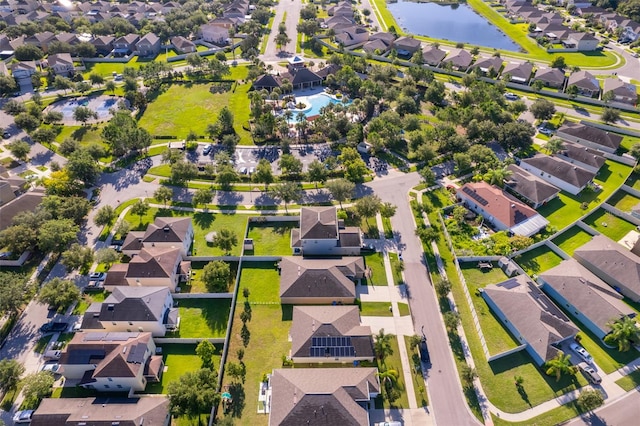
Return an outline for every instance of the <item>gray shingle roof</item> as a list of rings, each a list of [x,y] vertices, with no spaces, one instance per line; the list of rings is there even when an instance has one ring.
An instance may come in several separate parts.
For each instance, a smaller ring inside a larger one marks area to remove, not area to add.
[[[284,257],[279,264],[281,269],[280,284],[280,297],[351,297],[355,298],[355,284],[351,279],[362,278],[364,273],[364,263],[361,257],[347,257],[335,259],[306,259],[298,256]]]
[[[157,217],[154,222],[148,226],[144,235],[143,240],[144,243],[152,243],[159,242],[163,243],[168,242],[182,243],[186,240],[191,224],[191,218]]]
[[[152,247],[150,248],[143,248],[138,255],[133,257],[128,265],[126,276],[128,278],[160,278],[171,277],[174,272],[174,267],[177,263],[177,259],[182,256],[179,248],[173,248]]]
[[[604,146],[611,149],[618,149],[622,141],[623,137],[595,127],[579,123],[566,122],[558,131],[558,133],[563,133],[595,144]]]
[[[302,207],[300,217],[300,239],[337,239],[338,235],[338,228],[336,208],[329,205],[329,207]]]
[[[522,163],[528,164],[536,168],[576,187],[580,188],[584,186],[588,183],[595,177],[595,173],[589,171],[571,164],[558,158],[552,157],[545,155],[537,155],[531,158],[523,159]]]
[[[540,203],[546,200],[560,192],[559,189],[516,165],[512,163],[507,169],[512,172],[511,176],[504,182],[506,186],[530,201],[536,204]]]
[[[568,86],[574,85],[581,89],[589,90],[594,91],[600,91],[599,81],[590,73],[586,71],[582,70],[574,73],[569,76],[568,82]]]
[[[161,320],[164,314],[164,304],[167,296],[170,292],[167,287],[116,287],[111,295],[106,298],[103,303],[99,304],[98,320],[103,321],[154,321]],[[85,318],[96,318],[93,312],[86,312]],[[87,329],[83,320],[83,328]]]
[[[582,145],[566,141],[563,141],[563,148],[558,154],[587,165],[600,169],[606,163],[606,158],[597,150],[586,147]]]
[[[560,85],[564,83],[565,78],[565,74],[562,70],[554,68],[549,68],[547,69],[538,69],[536,73],[535,78],[536,79],[547,82],[550,84]]]

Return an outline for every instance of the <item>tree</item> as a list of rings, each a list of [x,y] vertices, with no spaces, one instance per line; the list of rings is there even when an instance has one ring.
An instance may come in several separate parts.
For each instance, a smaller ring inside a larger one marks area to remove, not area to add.
[[[571,354],[566,354],[562,351],[558,351],[557,355],[546,363],[546,374],[550,376],[555,375],[558,382],[563,374],[568,374],[573,375],[576,371],[576,367],[572,365],[571,360]]]
[[[21,102],[14,99],[11,99],[6,102],[2,108],[8,115],[16,116],[27,111],[25,104]]]
[[[73,112],[73,116],[74,120],[82,122],[84,126],[88,120],[93,119],[97,119],[98,116],[96,112],[87,107],[81,106],[75,108]]]
[[[197,371],[188,372],[183,375],[176,381],[169,383],[167,390],[172,414],[179,416],[185,415],[191,418],[196,417],[200,418],[200,414],[209,412],[212,406],[217,405],[219,397],[216,391],[217,379],[217,372],[204,368]]]
[[[393,355],[393,349],[391,345],[392,338],[395,337],[391,334],[385,334],[383,327],[374,338],[374,351],[376,354],[376,356],[383,364],[387,356]]]
[[[460,373],[463,384],[465,388],[469,388],[473,386],[473,381],[477,378],[477,374],[474,368],[470,367],[468,364],[464,364],[461,368],[461,369]]]
[[[62,253],[62,258],[61,262],[66,268],[68,272],[79,268],[82,272],[87,272],[94,259],[94,253],[92,248],[73,243],[70,248]]]
[[[307,172],[309,181],[314,182],[317,190],[318,188],[318,184],[326,182],[327,176],[327,170],[324,164],[323,164],[318,160],[316,159],[309,163]]]
[[[373,217],[379,212],[382,205],[380,198],[376,195],[366,195],[355,202],[354,208],[358,215],[359,216],[366,219]]]
[[[26,44],[19,46],[15,49],[14,54],[15,58],[19,61],[23,61],[38,60],[43,58],[44,54],[42,50],[33,44]]]
[[[94,73],[91,73],[89,76],[89,81],[90,81],[92,85],[99,85],[104,83],[105,81],[104,77],[102,75]]]
[[[639,159],[640,159],[640,143],[635,143],[631,148],[629,151],[629,154],[633,156],[634,158]]]
[[[28,154],[30,153],[31,147],[26,141],[22,140],[16,140],[7,145],[7,146],[12,155],[18,159],[26,162],[28,158]]]
[[[7,75],[0,75],[0,95],[5,95],[14,93],[18,90],[18,86],[15,78],[11,76]]]
[[[105,83],[105,91],[110,92],[112,92],[112,95],[115,95],[116,86],[115,82],[114,82],[110,80]]]
[[[22,253],[27,250],[31,249],[37,244],[37,230],[26,224],[20,224],[11,226],[0,232],[0,245],[13,253]]]
[[[448,331],[452,333],[456,333],[457,328],[460,323],[460,316],[457,312],[453,311],[446,311],[443,316],[445,325]]]
[[[86,93],[87,91],[91,90],[92,87],[90,83],[83,81],[81,81],[76,84],[76,90],[82,94]],[[74,110],[74,114],[75,116],[75,112]],[[81,121],[83,120],[79,120],[77,121]]]
[[[39,118],[32,115],[28,113],[21,113],[16,116],[14,120],[17,127],[27,132],[31,132],[35,130],[40,126],[41,122]]]
[[[233,380],[236,383],[239,379],[243,379],[244,375],[246,374],[241,364],[233,363],[235,362],[229,362],[226,367],[226,371]]]
[[[361,182],[366,174],[369,172],[368,168],[355,148],[345,147],[337,158],[342,164],[345,171],[345,178],[350,181],[355,182]]]
[[[112,232],[114,236],[118,236],[122,238],[128,233],[131,227],[130,223],[123,219],[119,220],[113,228]]]
[[[229,134],[235,134],[234,125],[234,116],[231,110],[226,106],[225,106],[220,110],[215,126],[219,131],[218,137]]]
[[[62,252],[69,244],[77,239],[77,234],[80,228],[70,219],[56,219],[45,222],[41,227],[38,234],[38,247],[41,251],[46,252],[52,251],[58,253]]]
[[[1,360],[0,361],[0,389],[6,392],[7,391],[16,389],[21,376],[25,371],[24,366],[15,359],[10,359],[6,358]]]
[[[579,93],[579,90],[577,86],[573,84],[567,87],[565,91],[567,95],[568,95],[572,98],[576,98]]]
[[[303,166],[302,161],[298,159],[291,154],[282,154],[278,164],[284,175],[296,176],[299,175],[302,171]]]
[[[298,201],[302,198],[302,193],[298,183],[294,182],[287,181],[279,184],[272,188],[272,192],[276,197],[281,199],[284,202],[286,214],[288,212],[287,204],[293,201]]]
[[[86,149],[82,148],[76,150],[69,155],[68,161],[66,167],[71,178],[80,180],[86,184],[93,184],[97,179],[101,171],[100,166]]]
[[[33,140],[39,143],[44,144],[49,144],[53,142],[57,136],[57,132],[52,128],[46,128],[38,128],[31,136]],[[54,112],[56,111],[51,111]]]
[[[555,113],[555,105],[551,102],[545,99],[539,98],[530,106],[529,110],[536,119],[541,120],[547,120],[552,118]]]
[[[165,186],[161,186],[154,192],[153,197],[158,201],[163,203],[165,208],[167,207],[167,202],[171,200],[173,196],[173,192],[170,188]]]
[[[385,202],[380,205],[379,210],[380,213],[383,218],[390,218],[394,216],[396,212],[397,208],[398,207],[389,202]]]
[[[74,83],[68,78],[58,75],[54,78],[53,85],[56,90],[63,90],[66,95],[67,90],[73,89],[74,87]]]
[[[274,178],[270,162],[265,159],[260,159],[256,167],[256,170],[252,177],[252,180],[257,183],[264,183],[265,187],[265,191],[267,191],[269,185],[273,182]]]
[[[192,204],[195,206],[200,205],[204,205],[206,208],[206,205],[211,203],[213,199],[214,194],[212,189],[208,188],[198,188],[195,192],[192,198]]]
[[[437,293],[440,298],[446,297],[449,293],[451,291],[451,287],[452,287],[451,283],[448,279],[444,278],[438,278],[438,279],[435,283],[435,288]]]
[[[140,128],[128,110],[118,110],[106,126],[102,129],[102,136],[106,143],[111,147],[112,153],[115,157],[120,157],[133,151],[137,151],[145,149],[151,145],[151,136],[147,130]]]
[[[381,383],[383,384],[385,388],[395,386],[398,380],[399,376],[398,371],[393,369],[384,369],[386,370],[381,370],[376,374],[379,378]]]
[[[46,303],[57,309],[66,308],[74,302],[78,301],[81,295],[80,291],[73,281],[63,279],[56,277],[44,285],[41,289],[38,296],[38,300],[43,303]]]
[[[46,189],[47,196],[48,195],[70,196],[79,194],[82,190],[83,186],[79,181],[72,177],[67,169],[61,169],[63,170],[53,171],[48,178],[43,178],[43,183]]]
[[[607,324],[611,329],[611,331],[604,339],[605,343],[612,345],[617,345],[619,351],[625,352],[631,349],[632,344],[640,341],[640,331],[637,326],[635,320],[627,316],[625,316],[617,320],[612,321]]]
[[[551,155],[555,154],[559,152],[563,149],[564,149],[564,141],[560,138],[556,137],[552,137],[545,145],[545,150]]]
[[[179,185],[183,184],[188,181],[193,179],[197,176],[198,170],[196,165],[191,162],[184,160],[179,160],[171,165],[171,181],[175,184]]]
[[[512,172],[506,167],[500,167],[502,168],[497,168],[490,170],[485,174],[484,179],[486,181],[492,185],[495,185],[503,188],[505,180],[511,176]]]
[[[139,216],[140,220],[140,225],[142,222],[142,217],[148,212],[149,208],[149,203],[145,200],[137,200],[131,207],[131,214]]]
[[[222,229],[214,236],[212,245],[219,248],[228,255],[231,252],[232,248],[238,244],[238,241],[236,233],[228,229]]]
[[[28,286],[25,282],[24,276],[11,272],[0,272],[0,313],[14,314],[18,312],[21,307],[24,303],[27,295]]]
[[[55,380],[53,374],[47,371],[40,371],[40,372],[29,375],[24,378],[22,391],[23,395],[29,406],[35,407],[39,404],[40,400],[50,395]]]
[[[196,347],[196,354],[201,358],[202,362],[202,368],[213,369],[213,359],[212,359],[216,352],[215,346],[208,340],[204,339]]]
[[[94,217],[94,223],[99,226],[103,226],[106,225],[111,224],[116,217],[116,213],[113,207],[109,205],[105,205],[99,209]]]
[[[327,182],[326,187],[331,194],[334,199],[339,202],[341,210],[343,209],[342,202],[352,199],[354,194],[355,188],[355,184],[345,179],[338,179]]]
[[[602,96],[602,101],[606,104],[610,103],[611,101],[615,100],[615,94],[614,92],[610,90],[611,91],[605,92]]]
[[[108,268],[114,263],[120,259],[120,254],[115,250],[108,247],[104,247],[97,250],[95,254],[95,261],[100,264],[106,264]]]
[[[613,123],[619,120],[620,118],[620,114],[619,110],[609,107],[605,107],[602,112],[601,117],[602,121],[606,123]]]
[[[229,263],[219,260],[209,262],[203,269],[202,279],[208,291],[212,293],[227,292],[231,276],[231,272]]]
[[[585,411],[590,412],[599,407],[604,403],[604,398],[602,392],[596,389],[588,389],[581,392],[577,400],[578,405],[580,405]]]
[[[218,166],[217,170],[216,181],[224,189],[230,189],[232,183],[238,181],[238,174],[232,165],[224,164],[225,165]]]
[[[565,58],[562,56],[558,56],[554,57],[550,65],[553,68],[564,69],[566,66]]]

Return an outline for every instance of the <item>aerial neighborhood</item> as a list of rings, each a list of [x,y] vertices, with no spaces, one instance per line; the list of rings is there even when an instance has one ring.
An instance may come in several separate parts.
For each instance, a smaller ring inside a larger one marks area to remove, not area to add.
[[[2,0],[0,10],[0,425],[123,425],[406,426],[635,424],[640,400],[640,112],[637,107],[640,76],[640,1],[467,0],[463,2],[248,0],[130,1]]]

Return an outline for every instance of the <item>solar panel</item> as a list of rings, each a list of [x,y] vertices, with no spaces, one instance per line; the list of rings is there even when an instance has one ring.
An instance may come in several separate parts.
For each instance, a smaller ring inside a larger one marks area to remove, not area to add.
[[[488,201],[479,195],[477,192],[470,188],[465,186],[462,189],[463,192],[468,195],[477,202],[483,206],[486,206],[488,203]]]

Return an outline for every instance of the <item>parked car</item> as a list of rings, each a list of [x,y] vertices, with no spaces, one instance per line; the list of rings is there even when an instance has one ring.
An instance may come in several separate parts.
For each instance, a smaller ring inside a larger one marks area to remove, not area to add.
[[[571,350],[575,352],[582,360],[590,364],[593,364],[593,357],[586,350],[586,349],[576,343],[572,343],[570,346]]]
[[[596,372],[594,368],[589,365],[585,362],[578,363],[578,367],[586,378],[593,384],[600,384],[602,380],[598,373]]]
[[[426,363],[430,363],[430,357],[427,344],[427,340],[424,336],[421,340],[419,347],[420,357],[422,362]]]
[[[47,363],[49,364],[44,364],[41,369],[41,371],[48,371],[52,373],[53,374],[59,374],[58,371],[60,367],[61,366],[57,363]]]
[[[539,133],[550,136],[551,135],[553,135],[554,131],[543,126],[539,126],[537,129]]]
[[[103,272],[92,272],[89,276],[90,281],[91,280],[102,281],[105,279],[106,274]]]
[[[248,171],[248,174],[251,175],[255,172],[255,167],[250,167]]]
[[[375,423],[375,425],[373,426],[402,426],[402,423],[398,421],[393,421],[389,422],[383,422]]]
[[[518,95],[515,94],[510,92],[508,92],[504,94],[504,97],[508,100],[517,100],[519,99]]]
[[[247,169],[246,167],[242,167],[239,169],[239,173],[244,175],[245,174],[247,173]]]
[[[64,332],[68,329],[69,323],[65,322],[56,322],[52,321],[45,324],[40,327],[40,331],[44,333],[55,332]]]
[[[2,135],[3,138],[6,139],[10,138],[11,137],[11,133],[7,131],[4,131]]]
[[[20,410],[22,411],[17,411],[13,417],[13,421],[15,424],[19,424],[30,423],[34,410]]]
[[[46,360],[56,360],[60,359],[61,353],[61,351],[59,350],[47,350],[43,356],[43,358]]]
[[[205,155],[206,156],[210,154],[213,149],[213,145],[211,144],[209,144],[205,146],[203,150],[203,155]]]

